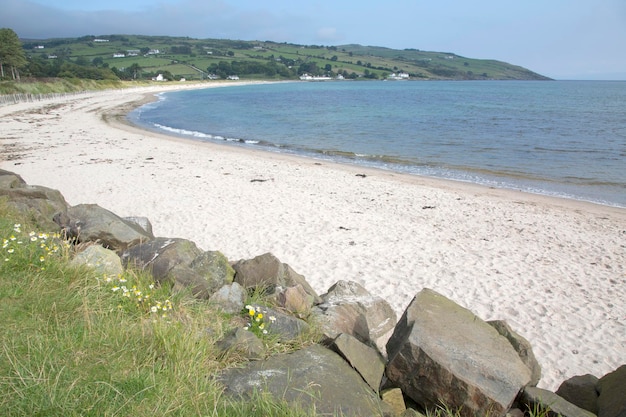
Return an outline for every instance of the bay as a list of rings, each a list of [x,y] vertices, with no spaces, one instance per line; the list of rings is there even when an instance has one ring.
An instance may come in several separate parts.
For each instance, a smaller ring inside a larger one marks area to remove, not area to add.
[[[296,82],[246,85],[163,93],[158,100],[129,113],[129,121],[146,128],[188,138],[296,154],[320,159],[380,168],[394,171],[470,182],[497,187],[626,207],[626,81],[435,81],[346,81],[342,82]]]

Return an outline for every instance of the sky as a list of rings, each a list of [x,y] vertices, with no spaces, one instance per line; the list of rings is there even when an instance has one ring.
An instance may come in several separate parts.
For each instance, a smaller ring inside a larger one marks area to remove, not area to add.
[[[521,1],[499,0],[396,0],[387,2],[379,0],[151,0],[0,0],[0,27],[12,28],[21,39],[40,39],[93,35],[128,34],[186,36],[199,39],[214,38],[284,42],[307,45],[337,46],[352,43],[398,49],[412,48],[429,51],[450,52],[464,57],[498,60],[521,66],[554,79],[626,80],[626,0],[529,0]]]

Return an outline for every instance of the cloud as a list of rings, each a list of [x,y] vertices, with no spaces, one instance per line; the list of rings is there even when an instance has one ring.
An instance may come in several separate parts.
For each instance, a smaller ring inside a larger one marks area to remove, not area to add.
[[[340,35],[337,29],[333,27],[322,27],[317,30],[315,38],[318,42],[327,43],[339,43],[344,37]]]

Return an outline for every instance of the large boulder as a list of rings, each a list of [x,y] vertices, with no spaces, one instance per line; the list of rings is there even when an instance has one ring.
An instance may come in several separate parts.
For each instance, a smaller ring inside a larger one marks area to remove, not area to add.
[[[382,408],[385,407],[373,390],[364,382],[359,374],[353,369],[337,354],[319,345],[313,345],[293,353],[275,355],[264,361],[249,362],[243,368],[229,369],[220,375],[219,380],[225,387],[224,394],[228,396],[241,399],[251,398],[255,392],[269,393],[278,401],[284,400],[297,407],[307,410],[314,408],[319,415],[338,415],[359,417],[363,416],[374,417],[383,415]]]
[[[133,221],[123,219],[112,212],[95,204],[81,204],[67,209],[66,215],[57,216],[55,220],[62,228],[68,237],[74,239],[78,242],[96,242],[109,249],[119,252],[138,244],[154,239],[154,236],[150,234]]]
[[[530,381],[530,372],[510,343],[493,328],[468,310],[432,290],[424,289],[410,302],[387,345],[389,360],[386,371],[389,381],[402,389],[404,393],[425,408],[433,408],[443,404],[468,416],[504,416],[518,394]]]
[[[209,303],[217,307],[221,311],[228,314],[235,314],[239,313],[243,310],[247,294],[244,288],[239,284],[234,282],[229,284],[225,284],[209,297]]]
[[[264,290],[267,294],[271,294],[279,292],[284,288],[301,286],[308,296],[308,304],[311,306],[320,301],[319,297],[315,291],[306,280],[303,276],[294,271],[289,265],[281,262],[272,253],[266,253],[249,260],[241,260],[235,263],[233,267],[236,272],[235,281],[243,286],[247,289],[255,288]]]
[[[598,417],[626,417],[626,365],[622,365],[614,371],[601,377],[597,385],[599,394],[598,401]]]
[[[194,242],[179,238],[156,238],[150,241],[130,247],[122,253],[122,258],[126,265],[131,265],[138,268],[149,270],[156,281],[160,283],[169,280],[173,282],[175,291],[189,290],[196,298],[207,299],[223,286],[233,282],[234,271],[223,254],[216,251],[202,252]]]
[[[596,417],[594,414],[575,405],[567,401],[556,394],[550,391],[534,387],[526,387],[520,396],[521,403],[524,403],[529,410],[545,410],[548,417]]]
[[[528,367],[531,373],[531,380],[529,384],[531,386],[536,386],[540,380],[541,376],[541,367],[536,358],[532,349],[530,342],[516,332],[503,320],[494,320],[486,322],[493,327],[510,342],[512,346],[518,354],[523,363]]]
[[[589,374],[572,377],[562,383],[555,393],[567,401],[581,408],[598,415],[598,396],[597,385],[599,380],[596,376]]]
[[[325,338],[329,341],[334,340],[339,334],[344,333],[353,336],[362,342],[377,348],[384,356],[385,352],[385,344],[393,332],[397,317],[393,309],[386,300],[371,294],[362,286],[356,282],[340,280],[330,288],[327,293],[322,296],[322,302],[313,309],[314,318],[320,325]]]
[[[0,170],[0,197],[4,197],[8,206],[33,218],[37,224],[42,230],[49,231],[59,231],[59,226],[53,221],[56,215],[65,213],[69,206],[60,192],[56,190],[41,186],[33,186],[29,185],[18,175],[8,171]]]

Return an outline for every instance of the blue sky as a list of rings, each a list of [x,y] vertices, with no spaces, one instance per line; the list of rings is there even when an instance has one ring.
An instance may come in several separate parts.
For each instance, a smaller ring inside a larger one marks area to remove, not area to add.
[[[267,40],[300,44],[337,45],[355,43],[401,49],[408,48],[455,53],[461,56],[499,60],[522,66],[555,79],[626,79],[626,0],[534,0],[518,1],[496,0],[398,0],[386,2],[379,0],[272,0],[97,0],[0,0],[0,27],[12,28],[21,38],[73,37],[87,35],[130,34],[188,36],[194,38],[224,38],[248,40]]]

